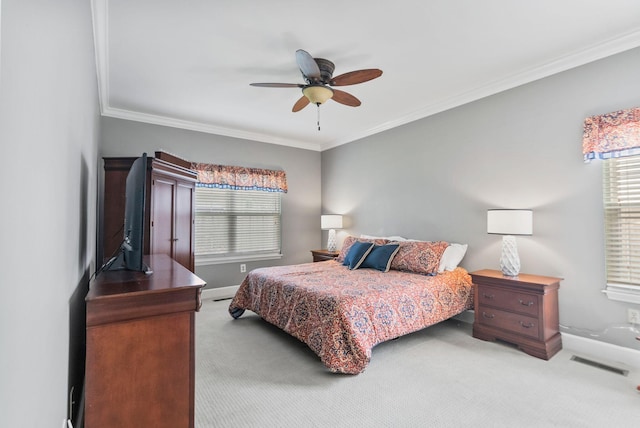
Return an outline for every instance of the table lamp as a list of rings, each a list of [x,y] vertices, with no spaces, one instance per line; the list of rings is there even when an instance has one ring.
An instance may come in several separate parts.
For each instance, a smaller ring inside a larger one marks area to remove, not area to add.
[[[321,230],[328,230],[328,240],[327,247],[328,251],[333,252],[337,251],[336,234],[336,229],[341,229],[343,225],[342,219],[343,221],[342,215],[321,215]]]

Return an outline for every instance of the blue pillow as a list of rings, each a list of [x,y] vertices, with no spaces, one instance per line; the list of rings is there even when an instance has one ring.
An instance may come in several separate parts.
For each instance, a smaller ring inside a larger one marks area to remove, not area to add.
[[[343,264],[348,266],[350,270],[357,269],[362,263],[373,248],[374,244],[370,242],[362,242],[358,241],[352,245],[348,252]]]
[[[345,256],[342,264],[345,266],[350,266],[351,262],[352,261],[355,254],[355,252],[352,253],[351,251],[353,247],[354,244],[360,242],[365,242],[363,241],[355,241],[355,243],[350,247],[349,248]]]
[[[388,244],[386,245],[375,245],[360,266],[360,268],[372,268],[384,272],[388,272],[393,258],[399,250],[399,244]]]

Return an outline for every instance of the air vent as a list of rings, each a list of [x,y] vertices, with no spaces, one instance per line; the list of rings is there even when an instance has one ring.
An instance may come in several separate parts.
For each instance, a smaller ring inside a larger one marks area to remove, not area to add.
[[[628,376],[628,370],[624,370],[616,367],[611,366],[594,361],[574,355],[571,358],[571,360],[604,370],[608,371],[624,376]]]

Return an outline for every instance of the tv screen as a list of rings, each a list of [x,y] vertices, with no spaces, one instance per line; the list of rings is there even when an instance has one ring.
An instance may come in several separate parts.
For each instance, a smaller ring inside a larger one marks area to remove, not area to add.
[[[108,261],[103,270],[127,270],[151,273],[149,267],[144,264],[143,259],[145,207],[146,191],[146,182],[147,154],[143,153],[141,157],[137,158],[133,163],[126,178],[123,240],[120,246],[118,254]]]

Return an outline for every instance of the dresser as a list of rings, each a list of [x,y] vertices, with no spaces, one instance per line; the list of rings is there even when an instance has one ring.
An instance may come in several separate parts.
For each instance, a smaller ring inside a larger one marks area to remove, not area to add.
[[[334,252],[324,249],[320,249],[322,250],[311,250],[313,261],[314,262],[319,262],[328,260],[332,260],[337,258],[339,254],[339,252],[335,251]]]
[[[559,331],[558,294],[561,278],[524,274],[514,277],[506,277],[500,271],[487,269],[470,273],[474,286],[474,302],[475,318],[473,328],[473,337],[493,342],[497,339],[514,344],[520,349],[530,355],[547,360],[562,349],[561,335]]]
[[[201,289],[206,283],[167,255],[145,256],[145,262],[154,272],[150,274],[123,270],[102,272],[92,283],[86,298],[86,337],[85,428],[136,428],[145,427],[194,428],[195,376],[195,312],[199,310]]]

